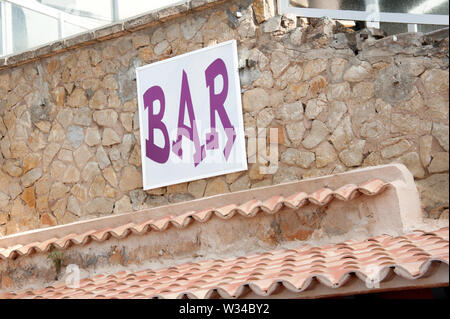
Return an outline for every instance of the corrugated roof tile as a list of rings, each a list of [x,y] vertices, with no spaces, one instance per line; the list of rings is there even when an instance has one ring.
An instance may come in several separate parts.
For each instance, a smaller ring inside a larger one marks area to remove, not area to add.
[[[159,219],[149,219],[140,223],[130,223],[112,228],[98,229],[89,230],[80,234],[73,233],[60,238],[53,238],[40,242],[34,242],[23,245],[17,245],[10,247],[0,247],[0,259],[13,259],[19,256],[28,255],[36,252],[46,252],[52,247],[60,249],[65,249],[73,245],[86,245],[91,240],[102,242],[112,237],[118,239],[124,238],[131,233],[141,235],[152,229],[160,231],[163,231],[172,225],[179,228],[183,228],[187,226],[194,220],[198,222],[203,223],[207,221],[214,215],[222,219],[231,219],[236,213],[246,217],[253,217],[261,211],[269,214],[273,214],[277,212],[284,206],[291,208],[297,209],[310,203],[321,206],[325,205],[334,199],[346,201],[353,198],[359,194],[374,195],[378,194],[388,187],[389,184],[377,179],[373,179],[358,186],[352,184],[348,184],[341,187],[334,191],[328,188],[322,188],[310,194],[303,192],[295,193],[287,197],[279,196],[274,196],[263,202],[253,199],[238,205],[234,203],[221,207],[187,212],[177,216],[170,215]]]
[[[426,276],[432,264],[438,262],[449,264],[448,237],[449,227],[430,232],[415,232],[398,237],[380,236],[362,241],[354,241],[315,247],[305,244],[293,249],[283,249],[246,256],[221,260],[203,260],[157,270],[143,270],[133,273],[124,271],[106,276],[102,275],[82,280],[79,288],[69,288],[60,283],[42,289],[19,292],[8,292],[0,294],[0,298],[180,298],[184,296],[191,298],[207,298],[215,296],[226,298],[238,298],[250,290],[258,296],[268,296],[282,288],[295,292],[300,292],[308,289],[314,280],[330,288],[340,288],[354,275],[365,282],[376,282],[388,277],[391,272],[406,279],[413,280]],[[407,249],[398,249],[399,244],[403,244]]]

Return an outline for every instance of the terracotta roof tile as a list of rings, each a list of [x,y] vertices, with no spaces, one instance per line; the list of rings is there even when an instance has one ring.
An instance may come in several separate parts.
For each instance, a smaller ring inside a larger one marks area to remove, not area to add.
[[[293,249],[283,249],[246,256],[221,260],[203,260],[157,270],[146,270],[130,273],[124,271],[110,275],[101,275],[88,279],[81,280],[79,288],[71,289],[59,283],[43,289],[18,292],[9,292],[0,294],[0,298],[180,298],[184,296],[191,298],[208,298],[217,295],[226,298],[238,298],[250,290],[260,296],[269,296],[279,288],[299,293],[310,288],[314,280],[330,288],[342,287],[353,275],[366,282],[378,278],[382,280],[392,273],[407,279],[414,280],[425,276],[432,264],[438,262],[449,264],[449,227],[431,232],[417,231],[403,236],[395,237],[384,235],[362,241],[349,241],[317,247],[301,245]]]
[[[124,238],[131,233],[141,235],[153,229],[159,231],[163,231],[172,225],[179,228],[184,228],[194,221],[202,223],[206,222],[214,215],[222,219],[229,219],[238,214],[247,217],[252,217],[263,211],[268,214],[275,214],[284,206],[295,209],[298,209],[310,203],[317,205],[324,206],[334,199],[346,201],[352,199],[361,194],[372,196],[378,194],[387,188],[389,184],[378,179],[372,179],[358,186],[351,184],[345,185],[334,191],[328,188],[322,188],[310,194],[303,192],[295,193],[287,197],[279,196],[274,196],[268,199],[263,202],[259,200],[251,200],[239,205],[234,203],[218,208],[213,208],[197,211],[192,211],[176,216],[169,215],[159,219],[150,219],[140,223],[130,223],[112,228],[97,230],[93,229],[80,234],[73,233],[60,238],[54,238],[40,242],[34,242],[23,245],[17,245],[10,247],[0,248],[0,259],[13,259],[19,256],[29,255],[35,252],[48,252],[52,246],[58,249],[65,249],[73,245],[85,245],[91,240],[102,242],[112,237],[118,239]]]

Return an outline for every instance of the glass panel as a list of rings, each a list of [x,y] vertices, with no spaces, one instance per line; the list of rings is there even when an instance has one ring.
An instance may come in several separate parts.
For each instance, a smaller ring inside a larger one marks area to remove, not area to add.
[[[66,37],[90,30],[84,27],[83,21],[89,22],[89,28],[99,27],[113,22],[114,18],[122,20],[134,16],[186,1],[180,0],[149,0],[145,1],[141,0],[29,0],[29,4],[32,9],[12,4],[12,52],[7,52],[13,54],[54,41],[61,37]],[[62,13],[66,14],[67,22],[64,18],[63,33],[64,34],[60,35],[58,11]],[[4,56],[3,48],[1,22],[0,25],[0,54]]]
[[[396,23],[387,23],[381,22],[380,25],[380,29],[384,31],[388,35],[392,35],[397,34],[404,33],[408,32],[408,24]],[[417,25],[417,32],[419,32],[426,33],[438,30],[443,28],[443,26],[441,25],[425,25],[421,24]]]
[[[25,14],[23,9],[14,5],[13,4],[11,9],[12,17],[12,22],[13,44],[13,50],[14,52],[26,50],[28,47],[28,36],[27,27],[25,24]]]
[[[180,0],[154,0],[150,1],[134,0],[117,0],[118,3],[119,19],[125,19],[134,16],[163,7],[168,6],[181,2]]]
[[[15,53],[53,41],[58,39],[58,20],[56,19],[36,12],[19,6],[13,5],[12,8],[12,22],[13,44],[13,50]]]
[[[83,17],[92,18],[109,24],[112,20],[112,0],[41,0],[40,2],[45,5],[55,8],[64,12]]]
[[[72,24],[68,22],[64,21],[64,36],[67,37],[86,31],[86,29]]]
[[[2,6],[1,8],[2,1],[0,1],[0,56],[6,54],[3,51],[3,37],[2,20]]]
[[[439,25],[440,26],[434,25],[418,25],[418,32],[421,32],[426,33],[438,30],[443,28],[443,26]]]
[[[449,0],[369,0],[290,0],[290,5],[298,7],[334,10],[343,10],[364,11],[368,8],[378,5],[380,12],[401,13],[428,14],[434,14],[449,15]]]
[[[117,14],[118,19],[121,20],[163,7],[173,5],[181,0],[150,0],[146,1],[140,0],[62,0],[40,0],[41,3],[71,14],[95,19],[99,21],[109,22],[113,22],[113,3],[116,2],[118,11]]]

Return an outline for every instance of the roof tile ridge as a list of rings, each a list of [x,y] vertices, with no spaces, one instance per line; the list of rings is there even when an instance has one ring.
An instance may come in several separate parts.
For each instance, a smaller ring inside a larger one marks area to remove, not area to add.
[[[352,273],[361,280],[369,283],[374,280],[382,281],[389,273],[393,272],[398,276],[408,279],[416,279],[426,275],[434,263],[442,263],[449,264],[447,248],[441,256],[428,254],[422,258],[415,260],[391,263],[384,263],[358,264],[358,267],[331,267],[328,272],[323,272],[318,268],[312,267],[310,271],[294,273],[290,277],[279,274],[267,274],[266,278],[254,280],[247,280],[236,283],[216,283],[213,288],[191,291],[167,292],[159,291],[151,298],[179,298],[185,296],[200,298],[207,298],[216,293],[223,297],[232,298],[237,298],[249,288],[256,294],[262,296],[269,296],[281,285],[292,292],[300,292],[306,290],[315,279],[321,284],[333,288],[341,287],[350,278]],[[305,254],[327,254],[320,249],[327,250],[333,248],[328,245],[309,247],[305,250],[305,245],[300,245],[296,248],[285,248],[257,254],[246,256],[215,260],[214,259],[188,263],[184,265],[202,265],[224,263],[228,260],[237,260],[241,259],[248,260],[258,256],[264,256],[268,254],[279,257],[274,262],[278,263],[284,261],[283,266],[287,265],[286,261],[292,253]],[[24,296],[44,297],[49,292],[53,292],[59,284],[55,284],[34,291],[28,290],[17,293],[13,292],[8,296]],[[88,279],[83,287],[99,280],[115,280],[127,278],[136,274],[131,274],[127,271],[122,271],[114,274],[99,276]],[[398,236],[392,238],[405,237],[411,237],[412,241],[420,239],[416,236],[412,236],[414,233]],[[449,229],[445,227],[431,232],[433,234]],[[345,243],[336,243],[334,247],[345,247]],[[61,291],[52,297],[63,297]],[[83,292],[88,294],[87,290],[79,291],[76,295]],[[177,270],[177,266],[166,268]],[[370,240],[366,239],[357,243]],[[39,292],[45,295],[39,296]],[[52,291],[47,290],[53,287]],[[109,293],[103,296],[108,297]]]
[[[285,206],[289,208],[298,209],[310,203],[322,206],[328,204],[331,200],[335,199],[347,201],[356,197],[358,193],[370,196],[377,195],[388,187],[389,183],[376,179],[372,179],[357,186],[353,184],[347,184],[342,186],[335,191],[333,191],[326,186],[309,194],[302,192],[295,193],[287,197],[276,195],[263,202],[255,199],[245,202],[241,205],[231,204],[217,208],[212,208],[204,210],[190,211],[178,216],[169,215],[158,219],[150,219],[142,223],[129,223],[115,227],[88,231],[82,234],[72,233],[63,237],[52,241],[50,245],[59,249],[65,249],[71,245],[86,245],[91,239],[98,242],[102,242],[112,237],[119,239],[123,239],[132,233],[142,235],[152,229],[160,231],[164,231],[172,225],[178,228],[185,228],[191,223],[192,219],[201,223],[205,223],[214,215],[222,219],[230,219],[237,213],[246,217],[253,217],[262,211],[268,214],[275,214]],[[29,248],[26,254],[21,251],[15,252],[21,247],[15,248],[15,246],[0,251],[0,259],[8,259],[12,257],[31,254],[33,251],[33,244],[36,246],[42,242],[35,242],[25,245]],[[8,254],[3,253],[8,250]]]

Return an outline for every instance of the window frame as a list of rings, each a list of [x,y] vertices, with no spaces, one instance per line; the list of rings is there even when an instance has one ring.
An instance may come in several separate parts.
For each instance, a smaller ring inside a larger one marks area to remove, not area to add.
[[[297,16],[313,18],[320,18],[326,16],[332,19],[343,20],[365,21],[374,23],[385,22],[394,23],[417,24],[449,25],[449,15],[425,14],[397,13],[366,11],[342,10],[333,10],[313,8],[307,8],[295,7],[290,5],[290,0],[277,0],[279,14],[293,14]]]

